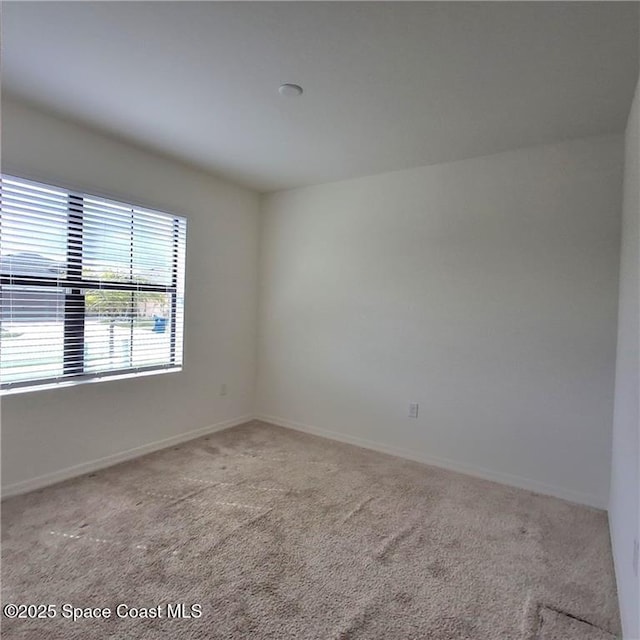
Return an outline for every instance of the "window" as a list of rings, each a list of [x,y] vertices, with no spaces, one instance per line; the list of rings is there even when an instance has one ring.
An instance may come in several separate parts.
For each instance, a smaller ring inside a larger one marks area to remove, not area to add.
[[[180,368],[182,364],[186,222],[183,218],[3,175],[0,182],[0,385],[3,390],[72,380]]]

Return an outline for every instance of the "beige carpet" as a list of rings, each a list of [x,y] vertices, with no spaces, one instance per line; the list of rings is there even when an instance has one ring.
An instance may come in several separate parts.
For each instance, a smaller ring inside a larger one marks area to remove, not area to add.
[[[600,511],[260,423],[254,422],[23,496],[3,502],[2,603],[54,604],[57,612],[55,619],[3,620],[2,638],[47,639],[176,639],[459,640],[602,640],[620,632],[606,515]],[[60,615],[65,602],[78,607],[111,607],[114,618],[72,621]],[[120,602],[131,607],[161,607],[162,619],[116,618],[115,609]],[[166,603],[202,604],[201,618],[167,619]]]

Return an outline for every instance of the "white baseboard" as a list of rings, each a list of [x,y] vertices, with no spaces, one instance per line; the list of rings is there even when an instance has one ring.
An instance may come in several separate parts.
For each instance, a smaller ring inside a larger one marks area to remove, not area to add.
[[[248,415],[178,434],[174,436],[142,445],[137,447],[46,474],[18,482],[2,486],[2,499],[38,489],[75,477],[101,469],[159,450],[209,434],[217,432],[248,422],[254,419],[253,415]]]
[[[605,497],[585,493],[550,485],[531,479],[502,472],[494,471],[445,458],[438,457],[379,443],[365,439],[299,423],[273,416],[263,415],[256,415],[255,419],[283,427],[333,440],[384,453],[433,466],[453,471],[518,488],[563,499],[575,503],[605,510],[607,509],[607,501]]]
[[[2,499],[41,488],[159,450],[209,434],[224,430],[256,419],[279,426],[395,456],[511,486],[563,499],[575,503],[606,510],[607,502],[604,497],[571,490],[558,487],[520,476],[494,471],[460,462],[387,445],[369,440],[295,422],[274,416],[262,415],[247,415],[176,435],[124,451],[30,479],[2,486]]]

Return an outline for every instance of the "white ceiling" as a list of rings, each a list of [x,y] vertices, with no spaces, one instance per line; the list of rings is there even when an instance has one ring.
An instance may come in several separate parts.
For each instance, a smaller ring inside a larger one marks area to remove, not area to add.
[[[457,3],[339,2],[226,3],[158,2],[4,2],[3,7],[3,89],[13,95],[263,191],[334,180],[471,157],[573,137],[623,131],[638,73],[638,3],[484,2]],[[305,91],[301,98],[284,98],[276,91],[282,82],[300,83]]]

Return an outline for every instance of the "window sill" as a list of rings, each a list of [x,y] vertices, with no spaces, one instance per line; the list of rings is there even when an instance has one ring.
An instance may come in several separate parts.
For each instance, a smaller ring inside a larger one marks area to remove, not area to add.
[[[46,391],[54,389],[72,387],[89,384],[103,383],[104,382],[147,377],[172,373],[177,373],[182,371],[182,367],[174,367],[161,369],[132,372],[110,375],[106,374],[101,376],[81,379],[73,379],[43,384],[29,385],[0,390],[0,396],[3,397],[39,391]]]

